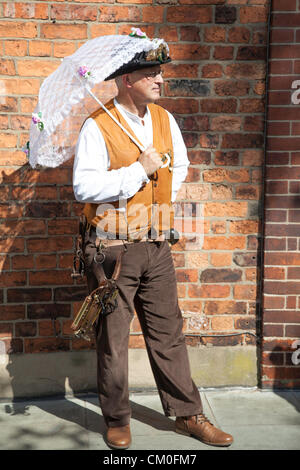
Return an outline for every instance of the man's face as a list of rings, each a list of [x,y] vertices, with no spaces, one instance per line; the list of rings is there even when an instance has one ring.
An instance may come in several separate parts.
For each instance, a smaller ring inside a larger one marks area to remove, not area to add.
[[[155,66],[146,68],[133,72],[129,74],[132,87],[131,92],[133,97],[146,104],[154,102],[160,98],[161,86],[163,82],[161,66]]]

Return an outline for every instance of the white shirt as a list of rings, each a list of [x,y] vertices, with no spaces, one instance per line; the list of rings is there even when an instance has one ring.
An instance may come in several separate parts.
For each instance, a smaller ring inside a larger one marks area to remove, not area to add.
[[[88,118],[82,128],[76,146],[73,170],[73,187],[76,200],[80,202],[102,203],[131,198],[139,190],[144,183],[148,183],[149,179],[142,165],[138,162],[122,168],[108,171],[110,165],[110,161],[104,138],[94,119]],[[189,164],[186,147],[179,128],[173,116],[168,111],[174,154],[172,186],[172,202],[175,201],[177,192],[186,177]],[[151,114],[148,108],[142,119],[123,108],[115,98],[114,103],[136,136],[145,147],[153,143],[153,132]]]

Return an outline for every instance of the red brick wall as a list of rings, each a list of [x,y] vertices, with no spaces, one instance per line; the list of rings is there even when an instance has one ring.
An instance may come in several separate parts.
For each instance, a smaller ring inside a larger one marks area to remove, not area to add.
[[[264,326],[263,331],[264,336],[262,366],[262,386],[269,387],[300,388],[300,372],[296,342],[300,337],[299,303],[300,299],[300,256],[299,252],[300,216],[300,130],[299,126],[300,114],[299,99],[297,102],[297,89],[293,83],[300,78],[300,44],[299,24],[300,18],[299,3],[295,0],[273,0],[270,43],[268,110],[267,146],[266,159],[265,218],[263,317]]]
[[[185,316],[185,331],[208,336],[186,336],[189,345],[208,344],[215,346],[256,345],[256,326],[259,297],[258,241],[260,236],[261,178],[263,156],[268,3],[263,0],[206,0],[202,1],[180,0],[143,0],[99,2],[82,0],[65,2],[1,2],[0,47],[3,58],[0,67],[1,98],[0,105],[0,150],[2,210],[0,253],[2,269],[0,337],[10,352],[29,353],[90,348],[85,342],[68,338],[70,323],[86,291],[85,284],[71,279],[72,256],[78,216],[82,208],[74,199],[72,191],[72,162],[59,169],[31,170],[21,149],[28,138],[29,124],[42,80],[59,65],[61,57],[73,53],[83,42],[98,35],[130,32],[130,26],[140,26],[150,35],[160,35],[169,42],[173,63],[166,67],[166,82],[161,104],[174,113],[183,132],[191,163],[187,180],[178,194],[177,211],[187,202],[192,210],[200,203],[204,214],[204,246],[187,245],[187,235],[173,249],[178,281],[179,301]],[[141,336],[132,334],[130,347],[144,347]],[[287,152],[285,164],[291,159],[297,160],[296,153]],[[54,332],[51,316],[56,318],[57,338]],[[131,327],[137,334],[140,328],[136,320]]]

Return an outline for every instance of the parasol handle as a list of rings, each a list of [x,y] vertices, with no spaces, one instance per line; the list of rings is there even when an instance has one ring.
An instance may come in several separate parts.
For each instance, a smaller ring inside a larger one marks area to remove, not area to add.
[[[90,88],[86,87],[86,88],[88,92],[97,102],[102,108],[113,120],[128,136],[138,147],[141,151],[142,153],[145,149],[127,130],[110,112],[103,104],[94,94],[91,90]]]
[[[142,152],[146,149],[130,134],[127,130],[110,112],[104,105],[94,94],[89,87],[86,87],[86,88],[88,92],[97,102],[102,108],[113,120],[126,134],[138,147],[141,151]],[[160,168],[164,168],[170,165],[170,156],[167,154],[165,154],[162,161],[165,163]]]

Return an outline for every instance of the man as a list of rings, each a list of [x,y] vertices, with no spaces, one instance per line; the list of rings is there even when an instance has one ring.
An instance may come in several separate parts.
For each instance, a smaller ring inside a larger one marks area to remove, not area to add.
[[[166,43],[163,48],[138,54],[128,63],[124,65],[107,79],[115,78],[119,95],[106,106],[110,113],[146,149],[142,151],[102,108],[95,113],[84,123],[78,140],[74,165],[74,191],[77,201],[86,202],[84,212],[89,223],[85,242],[85,258],[89,291],[97,288],[97,280],[91,267],[95,261],[95,254],[100,253],[102,265],[107,276],[111,278],[118,256],[122,252],[121,270],[117,283],[119,292],[116,309],[108,315],[100,318],[96,327],[96,344],[98,363],[98,388],[100,404],[107,427],[106,440],[109,447],[116,449],[127,449],[131,444],[128,380],[128,344],[131,322],[135,310],[140,321],[150,362],[164,411],[166,416],[176,416],[175,427],[176,432],[193,436],[208,444],[226,447],[232,443],[232,436],[214,427],[204,416],[199,392],[191,378],[189,363],[182,327],[182,317],[178,304],[175,272],[169,245],[166,237],[170,236],[173,222],[172,204],[175,200],[177,192],[187,173],[188,162],[187,153],[180,131],[173,116],[161,107],[154,104],[159,98],[162,84],[162,66],[170,60]]]

